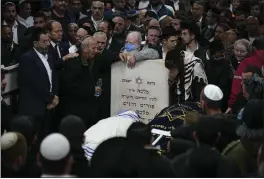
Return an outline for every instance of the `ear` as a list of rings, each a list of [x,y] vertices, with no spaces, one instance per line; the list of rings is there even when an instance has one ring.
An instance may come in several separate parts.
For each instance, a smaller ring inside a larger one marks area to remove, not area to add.
[[[171,142],[170,140],[167,144],[167,152],[171,152]]]
[[[192,34],[190,35],[191,39],[194,39],[196,37],[194,36],[196,35]]]
[[[36,157],[37,161],[37,165],[40,167],[42,166],[40,157],[40,153],[38,153]]]
[[[166,39],[163,39],[162,42],[164,44],[166,44],[167,40],[166,42]]]
[[[38,46],[38,42],[37,41],[33,41],[33,46],[36,47]]]
[[[199,142],[196,131],[194,131],[193,134],[193,138],[198,145],[199,145]]]

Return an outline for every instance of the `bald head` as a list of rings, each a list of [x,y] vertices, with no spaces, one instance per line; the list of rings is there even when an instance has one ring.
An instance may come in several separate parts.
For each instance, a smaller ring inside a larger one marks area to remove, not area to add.
[[[79,28],[76,33],[76,38],[79,43],[81,43],[82,39],[86,36],[88,35],[88,33],[85,29],[81,28]]]
[[[81,47],[83,56],[85,59],[89,60],[93,59],[98,52],[97,47],[97,41],[93,38],[95,37],[87,37],[83,39],[81,43]]]
[[[50,33],[50,39],[54,42],[56,43],[61,41],[62,40],[63,30],[62,31],[62,26],[58,21],[54,21],[52,20],[48,22],[47,27],[47,28]]]

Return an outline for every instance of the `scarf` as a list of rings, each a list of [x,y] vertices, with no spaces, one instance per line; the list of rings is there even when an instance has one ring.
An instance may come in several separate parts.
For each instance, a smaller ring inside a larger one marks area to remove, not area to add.
[[[191,99],[189,98],[193,96],[192,95],[191,86],[194,79],[197,80],[199,81],[197,82],[205,82],[207,85],[207,78],[204,69],[203,65],[202,60],[194,56],[194,54],[190,52],[186,51],[182,51],[180,56],[184,58],[184,68],[185,72],[184,79],[184,96],[185,100]],[[177,84],[177,93],[178,95],[181,93],[179,89],[180,89],[179,87],[180,81],[178,81]]]

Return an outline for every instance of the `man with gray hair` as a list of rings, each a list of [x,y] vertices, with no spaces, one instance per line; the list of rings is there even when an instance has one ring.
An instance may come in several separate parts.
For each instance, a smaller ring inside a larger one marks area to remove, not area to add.
[[[97,42],[97,48],[99,53],[102,54],[103,51],[106,47],[107,40],[107,36],[106,33],[100,31],[95,33],[94,34],[93,36],[94,38]]]
[[[97,47],[99,55],[96,56],[95,63],[100,66],[100,78],[102,79],[104,88],[102,93],[99,99],[99,108],[100,112],[98,113],[99,115],[99,119],[101,119],[109,117],[110,113],[110,106],[111,86],[111,64],[116,61],[118,61],[118,59],[116,55],[115,55],[110,51],[106,48],[107,41],[107,37],[106,33],[101,31],[102,32],[96,32],[93,36],[96,41],[97,41]]]
[[[61,75],[61,94],[60,117],[62,118],[68,115],[75,115],[81,118],[85,123],[87,128],[96,123],[97,113],[98,99],[101,97],[98,97],[94,94],[101,93],[102,90],[101,87],[96,86],[97,81],[99,80],[99,75],[98,77],[100,67],[94,60],[97,53],[97,41],[92,37],[87,37],[82,40],[80,47],[80,54],[78,57],[74,57],[73,60],[66,61],[65,67]]]
[[[104,20],[104,3],[98,0],[94,0],[91,5],[91,9],[92,13],[91,19],[93,23],[95,29],[97,30],[98,28],[98,24]]]
[[[142,38],[141,33],[136,31],[132,31],[127,35],[126,42],[124,47],[119,55],[121,61],[127,61],[128,65],[130,68],[134,67],[136,62],[140,61],[147,60],[159,59],[159,54],[157,50],[150,48],[147,47],[143,48],[141,44],[142,42]]]

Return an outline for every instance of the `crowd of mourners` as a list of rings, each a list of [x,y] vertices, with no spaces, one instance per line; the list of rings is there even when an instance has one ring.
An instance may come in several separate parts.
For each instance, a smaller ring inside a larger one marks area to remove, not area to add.
[[[1,12],[1,157],[1,177],[163,177],[264,177],[264,0],[82,0],[3,0]],[[110,117],[111,91],[111,70],[111,64],[119,62],[125,63],[127,68],[136,68],[144,60],[162,60],[169,73],[168,78],[170,105],[165,108],[146,124],[136,111],[124,110]],[[8,90],[15,85],[16,89]]]

